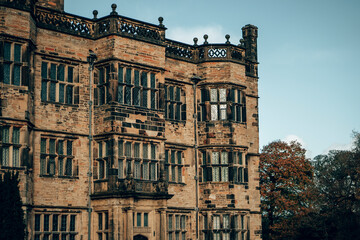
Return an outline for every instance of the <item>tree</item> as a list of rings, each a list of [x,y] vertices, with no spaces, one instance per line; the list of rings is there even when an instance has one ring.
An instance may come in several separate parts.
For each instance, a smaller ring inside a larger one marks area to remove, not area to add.
[[[18,184],[19,184],[18,173],[10,172],[4,172],[0,178],[0,240],[12,239],[15,240],[23,240],[25,236],[25,232],[24,215],[22,208],[22,204],[19,191]]]
[[[323,239],[329,240],[350,239],[357,239],[360,235],[360,134],[354,131],[354,146],[352,150],[346,151],[333,150],[325,155],[320,155],[314,158],[315,178],[315,185],[317,193],[317,200],[315,203],[317,207],[317,214],[321,217],[324,222],[322,230],[325,234]],[[315,224],[310,218],[308,225]]]
[[[282,141],[275,141],[263,147],[260,157],[260,177],[263,220],[263,239],[291,239],[296,223],[304,215],[309,211],[311,203],[311,188],[313,176],[313,168],[310,162],[305,156],[306,150],[302,147],[300,143],[296,142],[287,143]]]

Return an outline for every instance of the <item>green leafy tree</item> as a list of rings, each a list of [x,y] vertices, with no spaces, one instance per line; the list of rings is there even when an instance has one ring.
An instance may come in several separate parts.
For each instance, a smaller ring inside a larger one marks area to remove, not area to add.
[[[6,172],[1,175],[0,180],[0,240],[10,240],[8,239],[17,240],[23,240],[25,236],[25,232],[24,215],[22,208],[22,204],[19,191],[18,184],[19,184],[18,173],[10,172]]]
[[[299,220],[302,216],[306,215],[310,208],[312,196],[311,188],[313,176],[313,168],[310,162],[305,156],[306,150],[302,147],[300,143],[296,142],[287,143],[282,141],[275,141],[263,147],[260,157],[260,177],[263,220],[263,239],[291,239],[296,225]]]

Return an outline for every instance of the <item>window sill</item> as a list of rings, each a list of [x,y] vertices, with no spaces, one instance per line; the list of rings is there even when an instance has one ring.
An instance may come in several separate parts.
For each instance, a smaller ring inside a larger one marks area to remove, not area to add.
[[[186,120],[179,120],[167,118],[165,118],[165,121],[170,122],[172,124],[184,124],[185,125],[186,124]]]
[[[26,167],[20,167],[6,166],[1,166],[1,169],[5,169],[16,170],[26,170]]]
[[[41,101],[42,106],[43,105],[47,105],[50,104],[55,105],[55,107],[65,106],[66,107],[79,107],[79,105],[77,104],[72,104],[62,103],[50,101]]]
[[[79,177],[75,176],[66,176],[52,175],[44,174],[40,174],[40,177],[49,178],[54,178],[67,179],[71,180],[72,179],[79,179]]]
[[[187,184],[182,182],[177,182],[169,181],[169,184],[175,185],[179,185],[184,186]]]

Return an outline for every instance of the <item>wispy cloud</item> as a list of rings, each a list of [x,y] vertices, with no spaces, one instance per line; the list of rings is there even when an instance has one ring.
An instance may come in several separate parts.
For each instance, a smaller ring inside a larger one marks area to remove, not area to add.
[[[208,42],[211,43],[223,43],[226,41],[225,37],[226,33],[224,33],[223,28],[219,25],[214,25],[212,26],[196,26],[188,28],[181,27],[177,27],[167,30],[167,38],[178,41],[183,42],[190,44],[193,44],[193,38],[196,37],[198,38],[198,44],[202,44],[204,41],[203,37],[206,33],[208,36]]]

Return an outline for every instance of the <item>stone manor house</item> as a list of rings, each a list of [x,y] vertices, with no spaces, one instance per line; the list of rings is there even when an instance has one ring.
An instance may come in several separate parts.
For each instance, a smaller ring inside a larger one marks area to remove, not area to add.
[[[20,171],[20,190],[23,206],[28,240],[129,240],[134,239],[187,240],[194,239],[211,240],[261,240],[261,224],[259,178],[259,161],[257,27],[248,24],[242,28],[242,39],[235,44],[230,42],[230,36],[226,35],[222,44],[209,43],[206,34],[201,42],[195,38],[193,46],[165,38],[166,28],[160,16],[158,25],[118,15],[115,3],[109,8],[109,16],[98,18],[95,10],[91,19],[64,12],[64,0],[0,0],[0,173],[9,170]]]

